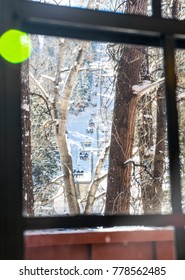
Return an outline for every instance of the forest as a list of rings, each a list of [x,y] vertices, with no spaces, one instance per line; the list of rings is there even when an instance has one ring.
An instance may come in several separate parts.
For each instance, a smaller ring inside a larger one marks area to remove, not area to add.
[[[30,35],[32,43],[32,54],[28,61],[22,63],[22,131],[23,169],[23,201],[24,215],[33,216],[92,214],[166,214],[171,213],[171,208],[166,111],[166,100],[164,78],[164,58],[163,49],[150,46],[126,45],[110,42],[97,42],[39,35]],[[151,1],[143,0],[127,1],[119,0],[98,0],[58,1],[50,0],[40,2],[121,13],[136,14],[143,16],[151,16]],[[181,173],[183,208],[185,212],[185,170],[184,166],[185,152],[185,114],[184,110],[185,94],[185,51],[176,49],[175,53],[177,85],[176,94],[179,126]],[[169,0],[163,0],[162,5],[163,17],[181,20],[185,19],[185,1]]]

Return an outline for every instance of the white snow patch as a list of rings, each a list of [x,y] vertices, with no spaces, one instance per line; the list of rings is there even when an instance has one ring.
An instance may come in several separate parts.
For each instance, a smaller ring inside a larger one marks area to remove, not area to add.
[[[22,103],[22,109],[29,112],[29,105],[24,103],[23,105]]]

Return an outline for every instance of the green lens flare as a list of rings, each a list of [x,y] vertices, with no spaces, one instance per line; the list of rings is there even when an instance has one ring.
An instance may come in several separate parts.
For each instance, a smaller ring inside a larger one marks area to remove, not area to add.
[[[31,41],[29,37],[26,33],[19,30],[12,29],[7,31],[0,37],[0,55],[6,60],[11,63],[17,64],[22,62],[29,58],[31,54]]]

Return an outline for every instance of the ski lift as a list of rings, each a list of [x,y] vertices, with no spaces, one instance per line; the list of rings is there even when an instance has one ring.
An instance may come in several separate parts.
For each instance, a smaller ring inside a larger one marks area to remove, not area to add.
[[[89,127],[94,128],[95,127],[95,123],[92,118],[91,120],[90,118],[89,123]]]
[[[84,145],[86,147],[91,147],[91,141],[87,142],[85,142]]]
[[[84,170],[83,169],[75,168],[73,171],[73,176],[77,178],[83,176],[84,174]]]
[[[97,107],[97,102],[91,102],[92,107]]]
[[[94,128],[89,126],[88,126],[86,130],[87,133],[89,134],[93,134],[94,132]]]
[[[102,133],[107,134],[108,133],[108,129],[106,128],[102,128],[101,131]]]
[[[86,108],[85,104],[79,104],[78,107],[78,111],[81,112],[85,111],[85,106]]]
[[[87,137],[84,142],[81,142],[82,146],[89,147],[91,147],[91,142]]]
[[[73,114],[74,112],[75,114],[75,106],[76,105],[72,104],[69,109],[69,112]]]
[[[89,159],[89,153],[88,152],[84,150],[85,151],[80,151],[79,155],[79,159],[81,160],[85,160],[84,161]]]
[[[88,101],[84,101],[84,105],[85,107],[89,107],[89,102]]]
[[[90,115],[94,117],[96,114],[95,110],[94,112],[93,110],[90,114],[92,114]]]
[[[91,102],[91,96],[88,96],[87,99],[88,102]]]

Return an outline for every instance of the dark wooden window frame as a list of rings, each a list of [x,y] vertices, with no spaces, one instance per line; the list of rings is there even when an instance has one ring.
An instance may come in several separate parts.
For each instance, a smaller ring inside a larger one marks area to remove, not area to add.
[[[168,226],[174,226],[175,232],[176,259],[185,259],[185,216],[182,212],[179,151],[178,116],[176,102],[176,87],[175,64],[174,52],[176,48],[185,49],[185,26],[184,21],[179,21],[171,19],[165,19],[161,17],[161,0],[152,0],[153,13],[151,17],[135,15],[117,14],[109,12],[87,10],[83,9],[58,6],[36,2],[19,0],[1,0],[0,5],[0,34],[11,28],[17,28],[33,34],[39,34],[89,40],[104,41],[120,43],[137,44],[164,48],[165,81],[167,110],[168,147],[170,166],[172,215],[151,215],[131,216],[127,215],[107,216],[99,216],[93,215],[87,216],[57,217],[27,218],[22,216],[22,177],[21,124],[20,94],[21,90],[20,79],[20,65],[12,65],[0,58],[0,179],[0,259],[22,259],[24,250],[23,239],[23,230],[32,229],[88,227],[104,226],[109,227],[113,226],[134,225],[157,226],[163,227]]]

